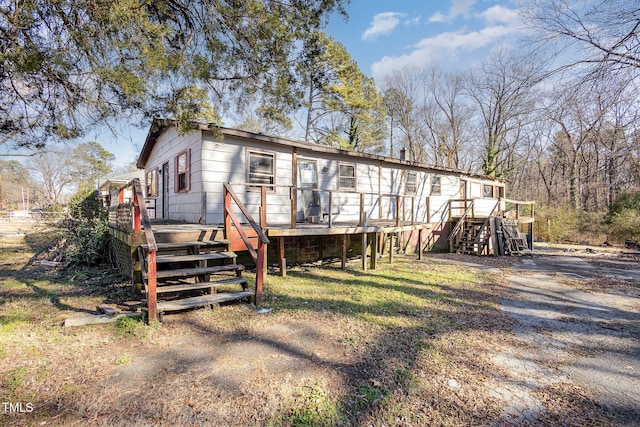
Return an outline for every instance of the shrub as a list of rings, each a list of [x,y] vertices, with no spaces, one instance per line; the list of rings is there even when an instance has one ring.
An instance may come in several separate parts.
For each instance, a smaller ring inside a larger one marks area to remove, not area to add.
[[[640,192],[638,193],[629,193],[621,195],[611,206],[605,218],[605,224],[607,228],[607,232],[612,241],[621,242],[625,240],[640,240]]]
[[[96,265],[111,261],[111,243],[108,224],[108,212],[102,206],[98,198],[98,193],[86,184],[81,186],[77,193],[71,198],[69,210],[70,210],[71,219],[64,221],[63,226],[66,230],[66,239],[67,243],[66,260],[68,264]]]
[[[577,211],[571,207],[563,206],[555,207],[541,206],[536,209],[536,233],[537,238],[547,242],[566,243],[578,243],[587,241],[601,243],[607,238],[603,233],[602,223],[604,214],[600,212],[593,212]]]

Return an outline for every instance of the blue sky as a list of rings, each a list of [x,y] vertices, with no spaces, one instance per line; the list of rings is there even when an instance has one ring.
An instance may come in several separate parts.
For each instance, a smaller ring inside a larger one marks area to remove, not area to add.
[[[336,40],[344,44],[363,72],[380,82],[389,73],[407,66],[427,67],[436,66],[452,69],[468,69],[487,56],[491,50],[504,44],[513,44],[522,31],[518,17],[516,0],[447,0],[443,1],[429,0],[353,0],[346,6],[349,16],[348,22],[336,13],[330,21],[325,31]],[[83,140],[95,140],[116,155],[116,165],[126,164],[136,160],[149,128],[142,129],[123,127],[117,137],[105,129],[88,134]],[[231,122],[225,121],[225,126],[234,126]]]
[[[486,57],[491,50],[503,44],[512,44],[522,31],[515,2],[504,0],[455,0],[445,1],[411,0],[381,1],[353,0],[348,6],[349,18],[347,23],[338,16],[331,20],[326,32],[343,44],[358,63],[363,72],[380,82],[386,74],[408,65],[422,67],[435,65],[446,68],[467,68]]]

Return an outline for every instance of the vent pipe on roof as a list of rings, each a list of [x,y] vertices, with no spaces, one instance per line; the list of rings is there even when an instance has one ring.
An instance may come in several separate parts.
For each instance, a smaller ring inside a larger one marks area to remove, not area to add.
[[[399,157],[400,155],[400,160],[406,160],[406,150],[407,149],[403,148],[400,150]]]

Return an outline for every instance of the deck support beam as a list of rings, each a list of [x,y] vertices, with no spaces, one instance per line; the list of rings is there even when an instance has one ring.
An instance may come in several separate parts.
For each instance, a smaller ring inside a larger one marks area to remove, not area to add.
[[[371,247],[371,252],[370,267],[373,271],[377,267],[378,237],[377,233],[370,233],[370,237],[369,239]]]
[[[263,286],[265,278],[266,254],[266,245],[259,240],[258,243],[257,253],[256,278],[256,284],[254,301],[256,306],[259,307],[262,301],[263,297]]]
[[[363,232],[361,236],[362,240],[362,269],[365,273],[367,270],[367,258],[368,234]]]
[[[286,262],[284,246],[284,237],[280,237],[277,241],[278,259],[280,274],[281,277],[286,277]]]
[[[150,250],[148,256],[147,288],[147,298],[148,322],[154,322],[158,320],[157,305],[157,291],[156,287],[157,283],[156,264],[156,250]]]

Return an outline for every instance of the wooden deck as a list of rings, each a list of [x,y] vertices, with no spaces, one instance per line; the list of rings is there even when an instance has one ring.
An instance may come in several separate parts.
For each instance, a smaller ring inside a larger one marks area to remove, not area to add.
[[[332,221],[330,216],[310,216],[308,222],[296,222],[293,214],[291,223],[268,223],[265,206],[266,190],[262,187],[262,204],[257,221],[225,183],[224,206],[224,224],[203,224],[164,219],[150,219],[146,210],[139,180],[134,180],[129,184],[135,189],[133,202],[124,203],[121,188],[117,204],[109,207],[110,234],[114,237],[118,262],[131,276],[134,286],[146,293],[149,319],[154,320],[165,311],[172,311],[242,299],[252,295],[255,305],[260,305],[264,280],[267,272],[267,245],[272,244],[271,256],[277,258],[280,275],[286,276],[287,256],[292,264],[339,258],[344,269],[347,259],[360,258],[362,270],[375,269],[379,259],[387,254],[390,263],[395,253],[415,253],[421,260],[424,252],[439,248],[453,250],[462,247],[478,255],[490,252],[494,228],[490,223],[500,218],[513,216],[521,223],[533,225],[533,202],[497,200],[487,209],[486,199],[477,207],[474,199],[454,199],[449,201],[448,214],[434,223],[417,221],[413,198],[409,215],[403,210],[386,219],[369,219],[365,213],[362,193],[360,199],[360,211],[353,222]],[[249,291],[247,282],[242,276],[245,261],[253,262],[255,269],[245,270],[256,275],[254,291]],[[501,206],[510,203],[515,207],[507,211]],[[397,207],[404,197],[395,195]],[[242,289],[238,292],[229,292],[234,285]],[[478,229],[470,231],[470,222]],[[238,260],[237,251],[243,251]]]
[[[283,224],[270,224],[262,225],[265,233],[277,247],[276,256],[281,275],[286,275],[287,261],[285,257],[285,247],[291,239],[310,238],[324,236],[331,236],[340,238],[342,265],[345,265],[347,257],[347,241],[355,236],[362,252],[358,254],[361,258],[363,270],[374,269],[379,258],[385,254],[392,260],[394,246],[404,233],[410,233],[415,232],[419,235],[417,239],[416,252],[421,257],[424,250],[432,241],[427,232],[435,228],[435,224],[393,220],[368,220],[363,226],[357,221],[350,222],[318,223],[296,223],[293,229],[289,223]],[[179,240],[184,240],[186,235],[191,235],[189,239],[194,245],[203,244],[212,241],[223,241],[224,228],[222,224],[198,224],[162,219],[151,220],[152,225],[159,247],[166,248],[172,247],[179,248],[183,243]],[[235,251],[244,251],[243,244],[236,233],[230,233],[230,247]],[[244,224],[244,231],[250,233],[250,224]]]
[[[433,224],[427,223],[412,223],[408,221],[403,221],[399,222],[387,220],[372,220],[361,226],[358,222],[345,223],[333,223],[331,227],[325,224],[320,224],[298,223],[294,230],[287,225],[270,225],[266,227],[266,232],[268,236],[273,237],[301,236],[328,235],[359,234],[368,233],[391,233],[431,228]]]

